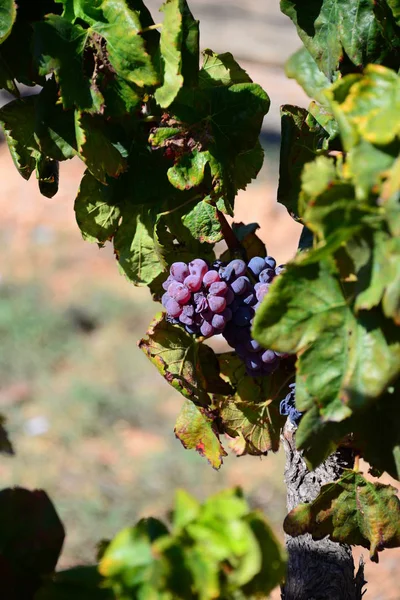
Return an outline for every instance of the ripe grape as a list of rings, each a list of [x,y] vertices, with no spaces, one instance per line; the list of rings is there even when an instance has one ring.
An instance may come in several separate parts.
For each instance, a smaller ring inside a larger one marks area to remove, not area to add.
[[[176,281],[183,283],[185,278],[189,275],[189,271],[188,267],[185,263],[181,262],[176,262],[171,265],[170,272],[171,277]]]
[[[162,297],[162,303],[167,311],[167,321],[185,328],[188,333],[208,337],[222,333],[228,343],[244,363],[248,375],[256,377],[272,373],[279,366],[280,360],[286,358],[287,354],[275,352],[264,348],[251,337],[251,328],[256,310],[267,293],[274,278],[285,269],[283,265],[277,267],[274,257],[253,257],[247,265],[242,259],[235,259],[226,264],[219,260],[215,261],[210,268],[203,259],[195,259],[187,265],[181,261],[172,264],[169,275],[162,285],[165,292]],[[246,274],[247,268],[250,279]]]
[[[298,426],[301,419],[303,413],[297,410],[295,402],[295,383],[289,384],[290,392],[286,396],[280,403],[279,411],[282,416],[288,416],[289,420],[294,424]]]

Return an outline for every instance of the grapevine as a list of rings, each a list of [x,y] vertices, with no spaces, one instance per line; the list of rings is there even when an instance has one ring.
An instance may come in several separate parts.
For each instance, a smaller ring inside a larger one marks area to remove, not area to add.
[[[78,156],[86,166],[73,207],[83,238],[100,246],[112,244],[118,267],[132,284],[146,286],[161,309],[137,344],[168,383],[185,398],[174,432],[185,448],[196,450],[217,470],[230,448],[238,455],[265,455],[278,451],[281,441],[305,478],[318,485],[315,493],[291,508],[284,522],[289,558],[260,514],[251,511],[237,489],[203,503],[178,492],[171,528],[154,519],[143,520],[100,545],[96,565],[55,573],[65,531],[46,492],[17,489],[0,492],[1,514],[27,520],[28,540],[4,518],[5,538],[1,538],[0,565],[7,597],[40,600],[63,598],[197,600],[257,598],[282,585],[282,598],[301,600],[312,597],[337,598],[337,593],[306,579],[293,557],[306,544],[319,544],[308,555],[323,557],[335,568],[335,552],[342,552],[350,572],[335,571],[338,588],[351,590],[347,597],[358,600],[362,597],[362,568],[355,577],[350,545],[367,547],[374,562],[384,548],[400,547],[400,502],[394,487],[375,481],[385,472],[400,481],[400,75],[400,11],[395,0],[303,3],[281,0],[281,11],[292,20],[304,45],[288,62],[286,69],[313,100],[307,109],[288,105],[281,107],[282,129],[278,199],[303,227],[297,254],[286,265],[278,265],[257,234],[258,224],[228,223],[235,215],[235,197],[256,178],[265,158],[258,136],[270,103],[268,95],[229,54],[199,49],[199,25],[185,0],[168,0],[161,6],[162,22],[155,22],[142,0],[46,0],[39,2],[0,0],[0,86],[14,98],[0,110],[0,121],[15,167],[26,180],[35,172],[41,193],[51,199],[59,190],[59,163]],[[225,352],[215,352],[208,340],[221,335],[227,344]],[[369,463],[374,480],[359,471],[359,458]],[[2,422],[2,451],[9,451],[10,443]],[[30,87],[32,92],[22,98],[19,84]]]

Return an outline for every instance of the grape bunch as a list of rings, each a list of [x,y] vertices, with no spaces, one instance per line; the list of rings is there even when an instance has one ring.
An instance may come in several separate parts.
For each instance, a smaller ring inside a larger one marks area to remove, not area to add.
[[[263,348],[251,336],[251,327],[256,310],[267,293],[274,278],[283,270],[283,266],[277,267],[273,257],[256,257],[251,259],[247,266],[242,259],[235,259],[226,264],[216,260],[210,267],[203,259],[196,259],[189,263],[177,262],[172,264],[169,276],[163,285],[165,292],[162,298],[162,303],[166,310],[168,320],[185,328],[188,333],[208,337],[222,333],[229,344],[244,362],[248,373],[254,376],[272,373],[279,366],[280,354]]]
[[[280,406],[279,410],[281,415],[288,416],[289,420],[294,424],[298,426],[301,419],[303,413],[297,410],[295,403],[295,383],[291,383],[293,384],[289,384],[290,391],[284,399],[280,402]]]

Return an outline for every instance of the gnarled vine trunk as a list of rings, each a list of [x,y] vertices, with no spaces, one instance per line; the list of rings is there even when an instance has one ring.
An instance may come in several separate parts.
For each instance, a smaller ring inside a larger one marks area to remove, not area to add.
[[[296,538],[286,535],[286,545],[288,553],[288,565],[286,581],[281,594],[282,600],[360,600],[363,594],[364,576],[363,563],[360,564],[357,574],[354,574],[354,562],[350,546],[333,542],[327,538],[315,542],[309,533]],[[283,443],[286,455],[285,478],[287,489],[287,506],[289,511],[300,503],[313,501],[317,496],[322,485],[339,479],[344,468],[353,468],[352,452],[346,448],[341,448],[331,456],[312,473],[308,470],[301,453],[295,448],[295,427],[288,421],[283,434]]]

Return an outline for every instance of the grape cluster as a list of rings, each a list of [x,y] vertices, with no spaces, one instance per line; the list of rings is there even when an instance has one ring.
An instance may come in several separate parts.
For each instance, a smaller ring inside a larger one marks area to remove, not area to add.
[[[289,420],[294,424],[298,426],[301,419],[303,413],[297,410],[295,403],[295,383],[289,384],[290,391],[284,399],[280,403],[280,414],[284,416],[288,416]]]
[[[253,257],[247,265],[242,259],[234,259],[227,264],[217,261],[210,266],[203,259],[196,259],[189,263],[177,262],[171,265],[169,278],[162,284],[165,292],[162,298],[162,303],[166,310],[168,318],[173,323],[182,325],[188,333],[209,337],[216,334],[222,333],[229,344],[244,362],[248,373],[254,376],[271,373],[279,366],[280,354],[263,348],[251,336],[251,327],[256,310],[267,293],[274,278],[283,270],[284,266],[278,266],[272,257]]]

